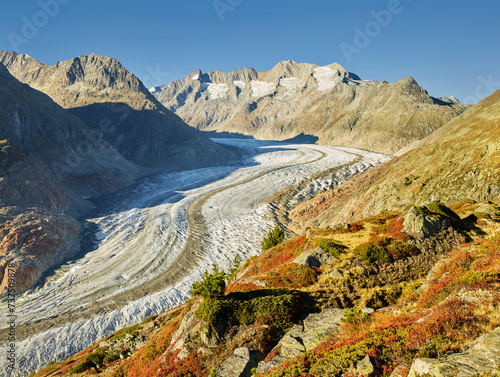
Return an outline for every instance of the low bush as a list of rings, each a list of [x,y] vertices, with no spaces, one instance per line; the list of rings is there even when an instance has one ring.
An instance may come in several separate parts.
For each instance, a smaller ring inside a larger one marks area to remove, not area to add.
[[[316,281],[317,271],[307,266],[291,263],[285,265],[278,269],[270,272],[266,278],[269,285],[269,287],[278,288],[290,288],[292,289],[305,287],[311,285]]]
[[[271,294],[263,294],[259,298],[245,293],[229,295],[222,299],[204,300],[200,305],[196,314],[198,318],[203,319],[210,324],[222,324],[227,326],[240,325],[249,325],[255,323],[268,325],[276,329],[285,330],[293,325],[293,322],[299,314],[300,308],[298,295],[291,293],[279,294],[275,295]],[[249,292],[254,295],[261,292]],[[245,299],[241,297],[250,297]]]
[[[400,259],[415,255],[418,251],[413,245],[392,237],[379,237],[357,247],[354,251],[359,254],[361,260],[368,264],[372,264],[376,262],[383,262],[388,263]]]
[[[226,279],[227,277],[224,271],[218,269],[214,263],[212,269],[212,274],[207,270],[203,273],[202,280],[197,282],[193,283],[192,288],[190,293],[193,295],[198,295],[202,297],[206,300],[208,300],[222,295],[226,288]]]
[[[276,225],[274,229],[270,230],[267,235],[264,238],[261,245],[262,245],[262,250],[265,251],[270,249],[280,244],[284,241],[284,237],[285,235],[283,230],[277,225]]]
[[[354,308],[348,309],[345,310],[344,315],[341,319],[343,323],[344,322],[352,324],[358,324],[363,322],[367,320],[368,319],[368,315],[361,310],[355,307]]]
[[[327,238],[320,238],[316,240],[316,247],[320,247],[322,249],[326,252],[333,256],[338,257],[342,251],[346,249],[346,246],[343,245],[336,242],[335,240]]]

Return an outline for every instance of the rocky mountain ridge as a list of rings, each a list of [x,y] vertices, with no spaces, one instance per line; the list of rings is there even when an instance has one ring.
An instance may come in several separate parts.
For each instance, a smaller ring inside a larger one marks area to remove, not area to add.
[[[2,257],[0,265],[0,295],[5,289],[9,281],[4,273],[6,265],[13,264],[17,266],[16,292],[23,292],[32,287],[47,269],[78,252],[79,248],[78,240],[81,229],[79,222],[67,214],[77,215],[92,206],[84,197],[96,196],[116,190],[131,183],[141,172],[138,166],[126,160],[107,142],[101,138],[78,118],[72,115],[55,103],[46,95],[16,80],[0,62],[0,65],[0,198],[0,226],[1,240],[0,253]]]
[[[67,61],[59,62],[52,66],[41,63],[27,55],[20,55],[14,52],[0,52],[0,62],[20,81],[48,95],[57,103],[81,119],[108,142],[127,159],[137,164],[159,170],[177,170],[228,163],[236,158],[232,153],[195,132],[178,117],[168,110],[153,97],[136,76],[126,70],[117,59],[93,54],[80,56]]]
[[[426,201],[438,199],[448,204],[467,199],[484,200],[497,200],[500,196],[500,180],[498,174],[500,167],[500,150],[498,141],[500,137],[500,91],[497,91],[423,140],[412,145],[409,151],[385,164],[359,175],[347,183],[333,190],[322,193],[310,201],[299,205],[291,215],[292,221],[291,228],[297,231],[307,226],[325,226],[345,221],[351,221],[375,214],[385,209],[402,209],[409,205],[426,203]]]
[[[192,73],[187,77],[150,90],[166,107],[173,111],[191,126],[201,130],[250,135],[260,139],[286,140],[301,135],[314,135],[319,143],[363,148],[379,152],[394,153],[405,146],[428,135],[468,107],[453,99],[431,97],[410,77],[392,83],[363,80],[336,63],[322,67],[311,64],[301,64],[291,61],[283,61],[267,72],[257,72],[250,67],[227,73],[217,71],[204,74],[199,70]]]

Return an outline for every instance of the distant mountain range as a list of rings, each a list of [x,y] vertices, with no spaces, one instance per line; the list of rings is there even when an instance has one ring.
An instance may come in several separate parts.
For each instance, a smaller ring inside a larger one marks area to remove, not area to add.
[[[193,131],[177,116],[168,110],[153,97],[136,76],[127,71],[117,60],[106,56],[90,55],[83,55],[67,61],[59,62],[53,66],[43,64],[27,55],[20,55],[13,52],[0,52],[0,62],[20,81],[48,95],[57,103],[84,121],[88,126],[96,131],[129,161],[148,167],[164,170],[175,170],[222,164],[236,157],[230,152]]]
[[[340,145],[363,148],[379,152],[394,153],[412,142],[423,138],[465,110],[467,106],[460,104],[454,97],[434,99],[410,77],[401,80],[394,83],[366,81],[337,64],[321,67],[311,64],[301,64],[291,61],[283,61],[267,72],[257,72],[251,68],[236,70],[230,73],[217,71],[204,74],[198,69],[185,78],[150,90],[164,105],[193,127],[201,130],[250,135],[260,139],[272,139],[281,140],[290,139],[302,134],[315,136],[319,143]]]

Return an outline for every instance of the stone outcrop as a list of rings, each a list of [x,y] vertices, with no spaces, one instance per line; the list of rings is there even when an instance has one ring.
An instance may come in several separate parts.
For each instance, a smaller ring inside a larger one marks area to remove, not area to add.
[[[341,320],[344,315],[344,310],[329,308],[320,313],[315,313],[311,314],[304,320],[303,325],[294,325],[282,338],[276,347],[279,351],[279,355],[269,362],[260,362],[256,373],[262,373],[278,366],[284,361],[304,353],[312,350],[322,342],[330,335],[339,331]]]
[[[233,355],[231,356],[218,366],[215,374],[219,377],[251,377],[252,375],[251,370],[256,367],[259,362],[263,359],[263,355],[259,351],[251,350],[246,347],[241,347],[236,349],[235,348]]]
[[[420,358],[413,361],[408,377],[415,377],[419,375],[424,375],[442,377],[453,375],[459,377],[473,376],[489,372],[500,373],[500,326],[491,333],[481,337],[466,347],[463,352],[450,354],[442,359],[436,359]]]
[[[252,135],[257,138],[266,139],[305,141],[317,141],[323,144],[352,146],[383,152],[392,153],[414,141],[423,138],[463,111],[467,107],[457,102],[445,102],[431,97],[410,77],[392,83],[363,80],[336,63],[322,67],[312,64],[300,64],[293,61],[282,61],[269,71],[258,73],[251,68],[242,69],[227,73],[217,71],[204,74],[198,70],[186,77],[154,89],[154,95],[169,109],[173,111],[191,126],[202,130],[220,133]]]
[[[79,251],[78,239],[81,228],[79,222],[65,215],[57,215],[46,211],[33,209],[29,210],[18,207],[2,207],[0,211],[0,254],[1,258],[0,265],[0,295],[4,294],[9,283],[9,275],[5,272],[14,273],[14,286],[10,288],[16,293],[22,293],[38,282],[43,273],[53,265],[57,264],[74,255]],[[14,266],[9,269],[10,264]]]
[[[304,265],[313,268],[318,268],[324,264],[330,264],[334,263],[337,259],[330,254],[324,251],[321,247],[317,247],[316,249],[312,250],[308,250],[300,254],[297,258],[293,260],[293,263],[296,263],[300,265]]]

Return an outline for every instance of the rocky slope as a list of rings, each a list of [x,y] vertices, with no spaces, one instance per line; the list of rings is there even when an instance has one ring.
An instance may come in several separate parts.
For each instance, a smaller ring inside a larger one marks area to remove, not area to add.
[[[92,196],[112,191],[129,183],[140,173],[139,167],[128,161],[121,155],[106,141],[79,119],[60,107],[46,95],[16,80],[4,66],[0,64],[0,101],[3,105],[0,109],[0,140],[5,140],[4,168],[7,163],[13,165],[23,162],[20,154],[31,154],[48,167],[59,182],[80,195]],[[10,145],[13,148],[9,154]],[[32,206],[40,203],[31,203]]]
[[[500,197],[500,118],[500,90],[493,94],[412,147],[418,147],[383,165],[361,174],[342,186],[319,195],[315,198],[297,207],[290,216],[292,220],[290,227],[297,231],[307,226],[325,226],[339,222],[356,220],[385,210],[400,209],[412,204],[420,204],[437,199],[449,204],[468,198],[477,200],[496,199]]]
[[[67,61],[59,62],[53,66],[43,64],[27,55],[20,55],[13,52],[0,52],[0,60],[18,80],[49,95],[54,101],[80,118],[107,141],[127,159],[144,166],[163,170],[167,169],[176,170],[227,163],[227,161],[236,158],[233,154],[193,131],[180,118],[169,111],[155,99],[137,78],[129,72],[115,59],[94,54],[81,56]]]
[[[257,138],[282,140],[293,138],[302,134],[315,136],[319,143],[341,145],[363,148],[379,152],[394,153],[411,142],[423,138],[463,111],[466,107],[454,99],[430,97],[410,76],[395,83],[364,81],[337,64],[322,67],[286,61],[281,62],[268,72],[257,72],[250,68],[238,70],[228,73],[217,71],[205,74],[198,70],[184,78],[150,90],[162,103],[193,127],[203,130],[251,135]]]
[[[131,183],[140,172],[136,165],[126,160],[107,142],[101,138],[78,118],[68,113],[44,94],[15,79],[0,62],[0,162],[0,209],[2,220],[0,225],[1,237],[0,253],[2,257],[0,270],[1,278],[0,295],[4,292],[7,282],[3,277],[5,265],[16,264],[16,292],[23,292],[37,282],[45,270],[78,251],[79,223],[64,213],[77,214],[91,206],[83,197],[107,193]]]
[[[358,375],[368,377],[428,373],[432,376],[443,376],[455,368],[459,376],[498,374],[498,307],[500,295],[498,288],[498,268],[500,264],[500,208],[493,203],[468,201],[448,208],[437,202],[400,212],[385,213],[335,229],[317,228],[275,246],[230,272],[230,284],[222,294],[192,298],[185,304],[113,334],[67,360],[50,365],[38,372],[37,376],[103,375],[108,376],[190,376],[248,377],[258,375],[277,377],[314,375],[325,376]],[[213,276],[221,273],[214,269]]]

